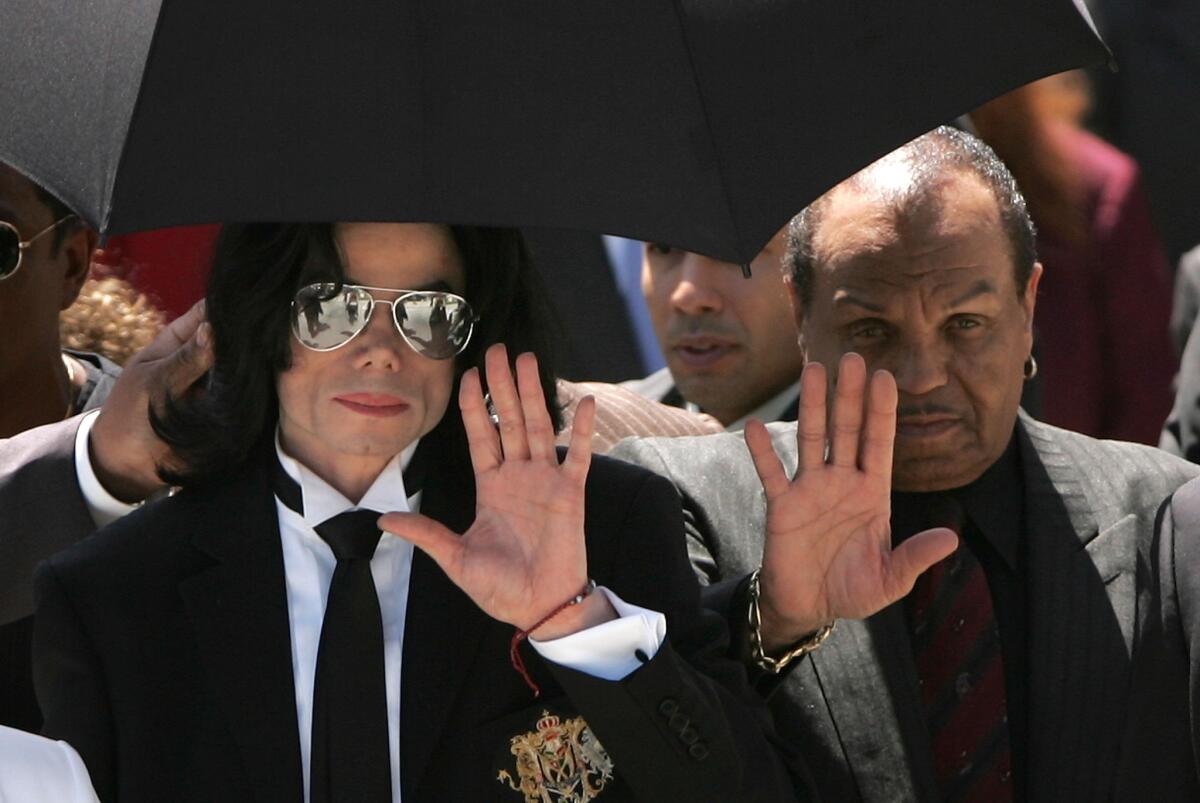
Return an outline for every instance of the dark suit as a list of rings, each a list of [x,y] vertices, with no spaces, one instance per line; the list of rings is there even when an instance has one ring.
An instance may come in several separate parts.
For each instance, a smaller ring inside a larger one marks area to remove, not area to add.
[[[102,800],[224,800],[299,801],[303,790],[282,553],[274,500],[269,489],[265,456],[206,486],[196,487],[129,516],[42,566],[37,579],[38,607],[34,634],[35,678],[49,734],[69,741],[83,756]],[[698,589],[684,553],[677,499],[666,482],[643,471],[597,457],[590,472],[586,499],[589,572],[629,602],[666,613],[669,639],[655,657],[622,682],[608,682],[544,662],[527,650],[527,664],[544,693],[537,701],[508,662],[511,628],[488,618],[419,551],[414,558],[404,639],[401,699],[401,777],[405,801],[522,800],[496,777],[501,768],[519,780],[509,740],[535,731],[544,711],[563,720],[583,715],[617,768],[600,800],[790,800],[792,783],[768,741],[769,717],[746,685],[740,666],[714,656],[726,650],[720,618],[699,615]],[[433,467],[421,510],[458,532],[467,528],[475,512],[471,476]],[[681,656],[704,666],[722,685],[696,672]]]
[[[34,568],[44,559],[83,538],[95,527],[77,484],[74,462],[74,442],[80,420],[76,418],[40,427],[0,441],[0,724],[35,731],[40,728],[41,720],[33,693],[30,659],[30,640],[32,628]]]
[[[1099,441],[1042,424],[1022,415],[1015,429],[1024,483],[1025,538],[1029,580],[1027,800],[1196,800],[1200,794],[1194,745],[1200,748],[1200,703],[1190,691],[1200,680],[1192,654],[1193,634],[1180,626],[1200,614],[1193,577],[1176,588],[1181,572],[1193,574],[1197,537],[1180,546],[1155,538],[1156,517],[1164,499],[1198,469],[1145,446]],[[899,603],[864,621],[841,621],[820,650],[798,664],[771,699],[779,734],[804,754],[825,800],[870,802],[939,799],[903,605]],[[705,438],[625,442],[612,455],[636,461],[671,478],[684,496],[692,563],[704,582],[717,583],[707,592],[713,605],[727,605],[734,622],[745,616],[738,581],[760,564],[765,517],[764,495],[741,437],[724,435]],[[772,438],[790,473],[796,466],[795,425],[772,425]]]

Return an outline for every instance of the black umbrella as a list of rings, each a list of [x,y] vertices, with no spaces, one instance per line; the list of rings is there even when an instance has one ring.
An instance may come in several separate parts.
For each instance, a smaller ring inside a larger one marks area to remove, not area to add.
[[[248,220],[428,220],[586,229],[664,241],[729,261],[748,262],[788,217],[831,185],[910,138],[1022,83],[1107,56],[1077,0],[377,0],[281,2],[246,0],[91,0],[85,3],[3,0],[0,72],[0,158],[27,173],[109,234],[190,223]]]

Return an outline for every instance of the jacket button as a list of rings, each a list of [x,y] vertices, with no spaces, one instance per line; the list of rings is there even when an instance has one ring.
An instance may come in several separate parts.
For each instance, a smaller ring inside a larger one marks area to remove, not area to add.
[[[670,698],[666,698],[659,703],[658,710],[665,717],[670,718],[678,712],[678,705],[676,701]]]
[[[696,761],[703,761],[708,757],[709,751],[705,744],[698,741],[691,745],[688,750],[689,755]]]
[[[671,730],[680,733],[689,726],[690,722],[687,717],[680,713],[677,712],[669,718],[668,724]]]
[[[680,740],[685,744],[690,746],[697,742],[699,735],[696,729],[686,725],[679,733]]]

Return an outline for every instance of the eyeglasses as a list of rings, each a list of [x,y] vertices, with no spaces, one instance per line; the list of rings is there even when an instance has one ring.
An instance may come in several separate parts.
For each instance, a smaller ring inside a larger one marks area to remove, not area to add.
[[[6,221],[0,221],[0,281],[7,279],[16,273],[21,264],[24,251],[39,239],[70,219],[75,218],[75,214],[69,214],[39,232],[29,239],[24,241],[20,240],[20,233],[14,225]]]
[[[427,358],[441,360],[452,358],[463,351],[470,339],[476,318],[468,302],[456,294],[439,291],[412,291],[328,282],[311,284],[300,289],[292,303],[292,327],[296,338],[305,348],[320,352],[331,351],[345,345],[366,328],[376,303],[390,305],[394,324],[406,343],[416,352]],[[371,291],[401,294],[391,301],[375,298]]]

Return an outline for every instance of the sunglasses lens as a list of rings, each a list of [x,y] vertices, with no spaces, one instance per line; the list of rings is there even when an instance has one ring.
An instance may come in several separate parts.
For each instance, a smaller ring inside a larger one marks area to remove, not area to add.
[[[339,291],[334,283],[316,283],[300,289],[292,303],[293,330],[300,343],[313,350],[324,351],[336,348],[344,344],[364,329],[368,321],[372,302],[369,292],[361,288],[343,287]]]
[[[6,278],[16,270],[20,260],[20,238],[17,230],[7,223],[0,223],[0,279]]]
[[[423,356],[439,360],[452,358],[461,352],[469,342],[473,330],[474,316],[469,304],[459,296],[442,292],[421,292],[408,295],[396,306],[396,320],[407,342]]]

